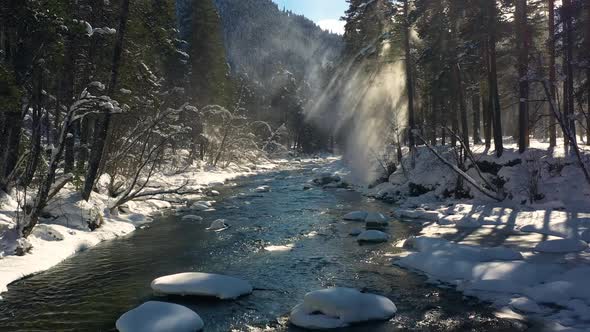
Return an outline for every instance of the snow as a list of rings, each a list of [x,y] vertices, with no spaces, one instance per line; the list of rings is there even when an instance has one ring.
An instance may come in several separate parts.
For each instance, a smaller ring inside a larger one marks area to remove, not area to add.
[[[368,212],[365,221],[367,224],[386,225],[389,223],[389,219],[385,217],[382,213],[376,212]]]
[[[219,219],[214,221],[213,221],[209,227],[208,226],[207,230],[216,231],[218,232],[227,229],[229,226],[226,224],[224,219]]]
[[[183,273],[161,277],[154,280],[151,284],[151,288],[158,294],[190,296],[195,296],[216,297],[223,300],[234,299],[251,293],[253,289],[250,283],[244,280],[233,277],[215,274],[192,272]]]
[[[153,301],[149,301],[130,311],[122,315],[116,322],[116,328],[121,332],[166,332],[170,331],[179,332],[193,332],[203,330],[204,324],[199,315],[186,307],[176,304]]]
[[[354,212],[347,213],[347,214],[343,216],[343,220],[352,221],[365,221],[365,220],[367,217],[368,213],[365,211],[352,211]]]
[[[264,247],[264,250],[271,252],[285,252],[293,250],[295,248],[295,244],[288,244],[286,245],[273,245]]]
[[[293,308],[290,315],[290,322],[297,326],[309,329],[333,329],[346,327],[352,324],[376,320],[386,320],[392,317],[396,313],[397,309],[395,305],[392,301],[385,297],[378,295],[362,293],[357,290],[349,288],[330,288],[306,293],[303,303]]]
[[[518,297],[510,300],[509,305],[513,308],[519,311],[527,313],[542,313],[546,311],[546,309],[544,309],[535,302],[529,298],[525,297]]]
[[[362,242],[378,243],[383,242],[387,242],[389,239],[391,237],[387,234],[383,232],[376,230],[367,230],[358,235],[357,240],[357,241]]]
[[[588,244],[585,241],[573,239],[559,239],[555,240],[549,240],[541,242],[533,249],[538,252],[553,253],[564,253],[577,252],[585,250],[588,248]]]
[[[363,234],[363,230],[360,228],[352,228],[354,229],[350,230],[349,235],[353,236],[357,236],[361,234],[362,232]]]
[[[195,215],[185,215],[187,216],[183,216],[182,219],[184,221],[203,221],[203,217]]]
[[[265,186],[260,186],[255,189],[256,192],[262,193],[266,192],[270,192],[271,189],[270,186],[264,185]]]

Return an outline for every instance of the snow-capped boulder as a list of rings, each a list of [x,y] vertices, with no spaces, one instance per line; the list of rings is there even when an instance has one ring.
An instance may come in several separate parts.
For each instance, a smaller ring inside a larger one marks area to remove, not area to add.
[[[229,226],[226,224],[224,219],[219,219],[214,221],[213,221],[211,225],[207,228],[207,230],[216,231],[221,231],[227,229]]]
[[[353,228],[349,233],[349,235],[353,236],[357,236],[361,234],[362,232],[363,234],[363,230],[360,228]]]
[[[357,240],[359,242],[367,242],[376,243],[387,242],[389,239],[389,235],[383,232],[376,230],[368,230],[358,235]]]
[[[215,274],[192,272],[166,276],[155,279],[151,284],[151,288],[158,294],[190,296],[196,296],[215,297],[223,300],[230,299],[235,299],[241,296],[246,295],[251,293],[253,289],[250,283],[244,280],[229,276]]]
[[[572,239],[557,239],[555,240],[549,240],[541,242],[533,249],[538,252],[551,253],[564,253],[579,252],[588,249],[588,243],[584,241],[580,240]]]
[[[220,195],[220,192],[216,190],[211,190],[206,194],[209,196],[215,197]]]
[[[343,216],[343,220],[352,221],[365,221],[365,220],[367,217],[368,213],[365,211],[352,211],[354,212],[347,213],[347,214]]]
[[[291,310],[290,319],[291,323],[297,326],[309,329],[333,329],[346,327],[352,324],[377,320],[386,320],[392,317],[396,313],[397,309],[395,305],[392,301],[385,297],[378,295],[362,293],[354,289],[346,288],[332,288],[311,292],[305,295],[303,303],[298,305]]]
[[[580,239],[588,243],[590,243],[590,229],[588,229],[584,231],[580,234]]]
[[[519,311],[527,313],[542,313],[546,311],[542,308],[534,301],[529,298],[525,297],[517,297],[519,298],[515,298],[511,299],[509,305],[513,308]]]
[[[323,173],[316,177],[313,181],[315,184],[323,186],[328,184],[330,183],[337,182],[341,181],[341,180],[340,176],[331,174],[332,173]]]
[[[191,209],[199,211],[203,211],[208,210],[212,207],[209,204],[209,206],[202,203],[204,202],[195,202],[195,203],[191,205]]]
[[[64,240],[64,235],[59,231],[52,226],[51,225],[39,224],[33,229],[32,234],[33,235],[38,238],[47,241],[60,241]]]
[[[195,215],[187,215],[182,217],[182,221],[203,221],[203,217]]]
[[[167,332],[171,331],[178,332],[193,332],[202,330],[204,325],[203,321],[197,313],[181,305],[154,301],[150,301],[122,315],[116,322],[116,327],[119,332]]]
[[[270,186],[266,185],[262,186],[260,186],[255,189],[256,192],[261,193],[270,192],[271,189]]]
[[[389,219],[382,214],[378,212],[368,212],[365,221],[367,227],[380,227],[387,226],[389,223]]]

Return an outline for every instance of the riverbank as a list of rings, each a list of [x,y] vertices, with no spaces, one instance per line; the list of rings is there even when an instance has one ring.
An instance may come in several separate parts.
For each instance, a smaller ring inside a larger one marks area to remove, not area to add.
[[[451,286],[464,293],[490,303],[500,317],[546,321],[546,331],[590,331],[590,289],[587,285],[587,277],[590,273],[590,190],[576,161],[535,141],[530,151],[524,155],[518,154],[516,146],[509,144],[502,158],[498,159],[480,146],[473,150],[483,177],[471,166],[466,173],[482,182],[501,183],[506,197],[503,201],[496,201],[483,194],[470,184],[463,185],[465,191],[456,195],[457,175],[425,148],[419,148],[415,157],[415,168],[411,167],[409,157],[404,162],[404,166],[390,176],[389,181],[365,192],[369,196],[396,203],[390,214],[401,220],[420,224],[423,228],[419,235],[394,244],[407,250],[392,260],[394,264],[426,275],[430,281],[445,287]],[[437,151],[449,160],[453,161],[453,151],[443,147]],[[534,202],[530,200],[531,195],[536,195]]]
[[[153,176],[148,188],[173,189],[186,182],[184,189],[195,193],[184,196],[173,194],[162,195],[143,200],[132,201],[125,205],[118,215],[110,214],[108,207],[112,199],[106,193],[103,183],[99,182],[98,187],[100,192],[93,194],[88,202],[83,200],[73,184],[68,184],[49,204],[40,223],[28,238],[32,248],[28,254],[21,256],[14,255],[18,240],[16,234],[17,221],[20,217],[19,204],[26,197],[24,193],[18,192],[0,197],[0,294],[7,291],[10,283],[25,277],[45,271],[77,253],[88,249],[104,241],[127,236],[143,225],[152,222],[151,217],[166,209],[184,206],[191,202],[207,197],[206,188],[222,185],[227,181],[238,177],[257,174],[278,168],[288,163],[286,160],[275,160],[271,162],[262,162],[256,165],[242,166],[231,166],[225,169],[205,167],[196,165],[174,174],[166,174],[160,173]],[[101,227],[93,231],[89,230],[89,223],[97,218],[103,219]],[[103,177],[102,182],[109,180]]]

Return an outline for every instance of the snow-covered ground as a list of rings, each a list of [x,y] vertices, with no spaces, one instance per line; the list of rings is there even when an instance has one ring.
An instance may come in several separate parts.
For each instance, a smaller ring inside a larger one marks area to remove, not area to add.
[[[389,177],[389,181],[370,188],[358,181],[364,177],[350,172],[345,161],[337,160],[317,170],[320,178],[332,174],[351,184],[368,196],[394,203],[390,214],[400,220],[423,225],[419,235],[392,245],[408,249],[392,260],[394,264],[427,275],[430,281],[446,288],[450,285],[467,294],[488,302],[496,309],[499,317],[539,320],[544,323],[545,331],[590,331],[590,287],[588,283],[590,268],[590,187],[586,181],[575,156],[565,156],[562,142],[558,142],[558,147],[550,151],[547,143],[532,139],[530,150],[521,155],[513,142],[506,140],[504,155],[497,159],[492,151],[486,151],[482,145],[472,148],[485,180],[480,177],[475,168],[469,167],[466,173],[483,185],[486,181],[492,185],[502,184],[505,199],[499,202],[483,194],[472,185],[464,181],[465,191],[460,199],[455,196],[457,174],[425,147],[418,147],[413,166],[411,158],[406,154],[403,165]],[[452,163],[456,163],[454,152],[447,147],[436,147],[437,151]],[[586,163],[590,166],[590,148],[581,146]],[[357,210],[346,216],[348,220],[362,219]]]
[[[172,175],[158,174],[151,179],[148,189],[172,189],[188,182],[187,189],[198,193],[185,196],[175,195],[162,195],[154,198],[130,202],[126,204],[124,211],[115,215],[109,213],[108,205],[114,199],[105,194],[105,177],[99,180],[100,193],[93,193],[89,202],[83,200],[73,184],[67,185],[50,203],[44,212],[43,218],[28,239],[33,247],[30,253],[23,256],[16,256],[14,252],[17,241],[16,232],[17,222],[22,212],[18,212],[18,200],[22,201],[24,194],[19,192],[0,196],[0,293],[7,291],[7,285],[21,278],[49,269],[74,254],[94,246],[101,242],[125,236],[131,233],[138,227],[153,220],[149,217],[171,207],[182,207],[205,198],[205,188],[222,184],[226,181],[240,176],[249,175],[270,170],[286,164],[286,160],[277,160],[272,163],[259,163],[254,169],[236,166],[223,169],[217,169],[201,167],[193,167]],[[90,232],[89,223],[101,215],[104,221],[100,228]]]
[[[548,145],[534,140],[531,150],[522,155],[518,154],[516,146],[509,144],[503,156],[499,159],[479,145],[474,150],[476,160],[481,161],[483,176],[491,183],[502,182],[506,199],[498,202],[477,191],[474,186],[466,184],[468,196],[457,200],[453,194],[457,180],[456,174],[425,148],[419,148],[415,158],[415,169],[407,159],[405,165],[389,177],[389,181],[367,191],[368,195],[395,202],[392,215],[404,221],[421,223],[423,227],[419,236],[395,244],[408,250],[394,260],[394,264],[427,275],[432,282],[454,286],[459,290],[491,303],[501,316],[546,320],[548,331],[590,331],[590,288],[587,283],[590,272],[590,187],[573,157],[564,157],[562,147],[549,152]],[[439,152],[449,160],[454,158],[450,149],[439,148]],[[473,167],[466,173],[484,184]],[[535,193],[537,200],[530,203],[531,193]]]

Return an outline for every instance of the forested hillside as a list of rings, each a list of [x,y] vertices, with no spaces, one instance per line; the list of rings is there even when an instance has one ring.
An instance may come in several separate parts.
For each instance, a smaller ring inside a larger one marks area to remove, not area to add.
[[[175,167],[189,166],[195,162],[218,166],[240,163],[291,149],[311,152],[326,147],[327,139],[302,121],[304,106],[313,95],[312,88],[321,85],[321,76],[338,54],[339,37],[325,33],[305,18],[284,13],[267,0],[222,2],[223,24],[213,0],[178,1],[168,0],[75,1],[71,0],[3,1],[0,5],[0,96],[2,111],[0,115],[0,190],[8,192],[14,189],[35,190],[34,201],[25,201],[27,214],[19,223],[22,237],[28,236],[38,220],[45,206],[59,188],[73,183],[84,199],[89,201],[102,174],[110,176],[109,193],[114,200],[111,209],[140,195],[154,173]],[[162,157],[176,151],[189,151],[187,155],[172,161]]]
[[[329,147],[330,135],[321,132],[316,125],[304,122],[306,108],[312,107],[315,99],[324,86],[340,59],[340,53],[343,46],[342,37],[322,30],[313,22],[303,16],[279,9],[271,0],[214,0],[221,19],[221,28],[225,49],[225,54],[220,51],[205,50],[215,62],[226,57],[234,83],[234,93],[240,95],[249,116],[287,129],[283,143],[306,152],[318,151]],[[194,38],[195,22],[192,15],[202,15],[212,9],[200,10],[200,14],[193,14],[194,9],[190,0],[177,0],[177,7],[181,36],[187,39]],[[212,34],[219,33],[219,29],[212,25],[202,30]],[[219,66],[203,66],[207,68],[219,68]],[[191,87],[199,87],[198,82]],[[198,51],[195,56],[202,57]],[[196,47],[202,51],[206,48]]]

